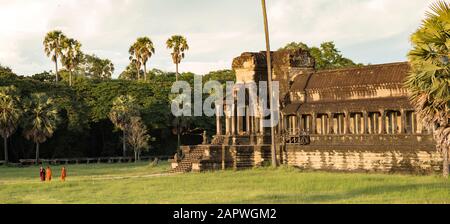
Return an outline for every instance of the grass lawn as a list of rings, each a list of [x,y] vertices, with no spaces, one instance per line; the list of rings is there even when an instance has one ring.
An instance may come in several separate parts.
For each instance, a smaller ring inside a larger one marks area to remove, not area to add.
[[[72,165],[67,166],[68,170],[68,177],[65,183],[61,183],[58,178],[60,167],[53,167],[54,179],[51,183],[40,183],[38,173],[38,167],[16,168],[0,167],[0,203],[450,203],[450,181],[437,176],[386,175],[382,174],[355,174],[312,172],[302,172],[296,169],[284,167],[276,169],[265,168],[243,171],[228,171],[209,173],[180,174],[167,176],[153,175],[167,172],[169,168],[169,163],[163,163],[156,167],[149,166],[148,163],[132,164]]]

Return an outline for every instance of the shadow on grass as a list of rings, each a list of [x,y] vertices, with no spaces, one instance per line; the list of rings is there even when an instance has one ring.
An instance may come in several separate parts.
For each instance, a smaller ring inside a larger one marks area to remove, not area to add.
[[[341,193],[326,193],[305,195],[297,194],[272,194],[256,196],[252,198],[243,200],[239,202],[244,204],[249,203],[255,203],[255,201],[265,203],[289,203],[312,204],[346,203],[391,203],[392,196],[397,196],[403,193],[408,194],[406,199],[402,197],[394,198],[396,202],[400,203],[409,199],[414,199],[417,201],[422,201],[426,202],[428,198],[414,197],[419,195],[411,195],[421,190],[447,190],[449,185],[437,183],[431,183],[429,184],[417,184],[395,185],[388,185],[376,187],[367,187],[359,189],[351,190]],[[441,198],[448,203],[450,203],[450,192],[449,194],[449,198]],[[375,201],[371,200],[375,197],[375,198],[379,199]]]

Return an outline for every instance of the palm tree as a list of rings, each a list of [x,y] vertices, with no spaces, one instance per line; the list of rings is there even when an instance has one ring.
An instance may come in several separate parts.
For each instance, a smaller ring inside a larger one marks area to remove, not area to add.
[[[69,39],[65,39],[64,43],[63,41],[63,46],[62,63],[66,68],[69,72],[69,86],[72,86],[72,80],[73,72],[78,65],[83,61],[83,54],[81,51],[81,45],[78,41],[71,38]]]
[[[147,62],[152,56],[155,52],[155,47],[154,49],[153,43],[150,38],[146,37],[141,37],[137,39],[137,41],[139,48],[140,61],[144,68],[144,80],[147,80],[147,70],[146,66]]]
[[[49,57],[51,57],[51,60],[55,63],[56,73],[56,82],[58,82],[59,81],[58,76],[58,59],[62,56],[63,44],[66,38],[64,34],[60,31],[59,30],[55,30],[48,33],[47,33],[43,42],[45,54]]]
[[[407,77],[406,84],[410,91],[411,95],[410,99],[417,113],[418,118],[423,122],[423,124],[434,130],[433,135],[436,141],[438,150],[442,153],[443,159],[443,174],[447,179],[449,172],[448,153],[450,145],[450,87],[450,65],[449,61],[450,53],[450,35],[450,5],[444,1],[439,1],[431,6],[431,12],[427,13],[422,25],[411,37],[413,48],[408,55],[412,70],[411,74]]]
[[[114,125],[122,131],[123,135],[122,144],[123,142],[123,155],[125,158],[126,154],[127,129],[129,128],[132,116],[133,117],[139,116],[139,109],[135,101],[134,97],[127,95],[123,95],[118,97],[113,101],[113,105],[109,114],[109,118]]]
[[[52,136],[57,127],[57,124],[59,120],[58,110],[53,99],[49,97],[44,93],[33,93],[26,103],[23,124],[23,133],[25,138],[33,141],[36,145],[36,163],[40,162],[39,161],[39,146]]]
[[[271,71],[272,73],[271,62],[271,56],[270,45],[269,32],[267,15],[266,6],[265,0],[261,0],[262,6],[264,23],[266,42],[266,53],[267,61],[268,79],[269,93],[270,107],[272,112],[274,109],[274,104],[273,100],[279,100],[277,99],[273,99],[272,80],[272,76]],[[271,150],[272,166],[277,167],[276,151],[275,132],[275,128],[273,112],[272,113],[270,117],[271,129]]]
[[[178,72],[179,63],[181,63],[181,61],[185,56],[184,52],[190,49],[189,48],[186,38],[182,36],[178,35],[173,36],[167,40],[166,44],[168,49],[172,49],[172,53],[171,53],[173,61],[173,62],[176,66],[176,81],[178,81],[179,71]]]
[[[19,95],[16,88],[13,86],[8,87],[0,87],[0,134],[4,140],[4,159],[7,164],[8,162],[8,155],[7,140],[16,130],[19,124],[20,119],[22,114],[22,109],[19,103],[20,101]]]
[[[128,51],[129,54],[130,52],[130,64],[132,64],[136,67],[137,75],[137,79],[140,80],[141,78],[140,73],[142,65],[141,56],[141,43],[140,43],[137,41],[133,43]]]

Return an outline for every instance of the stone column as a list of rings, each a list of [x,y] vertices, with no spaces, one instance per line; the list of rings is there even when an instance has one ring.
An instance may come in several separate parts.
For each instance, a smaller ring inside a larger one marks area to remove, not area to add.
[[[264,132],[264,124],[263,126],[264,121],[264,117],[261,115],[260,119],[259,117],[259,122],[260,134],[262,135],[266,134]]]
[[[245,131],[249,134],[251,134],[251,124],[249,112],[249,108],[250,107],[246,106],[246,111],[245,115],[246,119],[246,129]]]
[[[248,114],[249,118],[249,132],[250,136],[251,134],[255,133],[254,126],[254,119],[253,115],[250,114],[250,111],[248,111],[249,115]]]
[[[316,124],[317,120],[317,115],[316,113],[312,113],[312,115],[311,120],[312,118],[311,127],[311,134],[317,134]]]
[[[236,104],[233,104],[232,107],[232,111],[231,115],[232,113],[231,120],[231,133],[232,135],[236,135],[236,122],[237,124],[236,114],[237,110],[236,109]]]
[[[337,127],[336,134],[342,134],[344,129],[343,126],[343,115],[341,114],[339,114],[337,118],[338,119],[337,123],[338,123]]]
[[[254,115],[252,119],[253,124],[252,127],[252,132],[253,134],[257,134],[259,130],[258,127],[258,121],[256,115]]]
[[[397,112],[392,112],[391,115],[392,131],[391,129],[392,133],[390,134],[395,134],[399,133],[397,131],[397,125],[398,127],[397,120],[398,120],[397,116]]]
[[[305,115],[305,128],[308,133],[311,134],[312,130],[311,125],[312,127],[311,115]]]
[[[367,111],[363,111],[363,134],[369,134],[369,121],[368,116],[369,116]]]
[[[406,111],[403,109],[402,108],[400,112],[401,114],[401,122],[400,133],[402,134],[406,134]]]
[[[356,113],[355,116],[354,121],[355,119],[354,126],[354,133],[357,134],[361,134],[361,115],[358,113]]]
[[[293,117],[292,115],[293,123],[293,131],[294,135],[297,135],[298,133],[299,128],[298,125],[299,120],[298,122],[298,116],[294,115]]]
[[[327,133],[330,134],[334,134],[334,117],[333,113],[328,113],[328,124]]]
[[[386,111],[384,110],[380,110],[381,118],[381,123],[380,134],[386,134]]]
[[[327,115],[323,114],[322,115],[321,117],[320,115],[321,123],[321,134],[324,135],[327,133],[326,130],[327,129],[326,124],[326,120],[328,119],[325,119],[325,116]]]
[[[218,136],[222,135],[222,128],[221,121],[221,117],[219,113],[217,113],[216,118],[216,133]]]
[[[231,127],[230,129],[231,124],[231,120],[227,115],[225,118],[226,134],[226,135],[230,135],[231,133],[230,134]]]
[[[424,134],[425,132],[425,128],[422,122],[420,121],[418,121],[417,124],[417,134]],[[417,115],[416,118],[417,120]]]
[[[345,123],[344,126],[344,134],[348,134],[352,133],[350,131],[350,112],[346,111],[343,113],[345,114],[344,123]]]
[[[303,122],[304,124],[303,120],[302,115],[297,115],[298,123],[298,129],[300,133],[299,134],[304,130],[303,127]]]
[[[380,119],[378,115],[378,113],[374,113],[373,116],[372,130],[373,130],[372,134],[380,134]]]
[[[244,132],[244,123],[246,122],[245,111],[245,107],[243,108],[239,108],[238,110],[237,119],[238,117],[237,134],[240,135]]]
[[[259,134],[260,133],[259,130],[259,118],[255,116],[255,134]]]

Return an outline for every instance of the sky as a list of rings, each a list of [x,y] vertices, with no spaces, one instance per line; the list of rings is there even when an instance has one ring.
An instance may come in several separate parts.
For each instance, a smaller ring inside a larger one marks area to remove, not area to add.
[[[47,32],[56,29],[63,31],[66,35],[81,41],[83,52],[112,60],[116,69],[114,77],[118,76],[129,63],[128,47],[140,36],[149,36],[154,43],[157,52],[149,61],[147,67],[171,71],[176,70],[170,58],[170,50],[166,49],[165,42],[173,34],[181,34],[187,38],[190,48],[180,66],[180,71],[189,71],[199,74],[205,74],[212,70],[230,69],[232,59],[247,51],[264,51],[265,45],[261,0],[38,0],[0,0],[0,64],[11,68],[19,75],[30,75],[54,69],[54,65],[44,53],[42,42]],[[419,26],[432,0],[266,0],[269,19],[271,48],[275,50],[292,41],[303,42],[314,46],[326,41],[334,41],[343,55],[359,63],[368,63],[375,64],[404,61],[410,46],[409,37]]]

